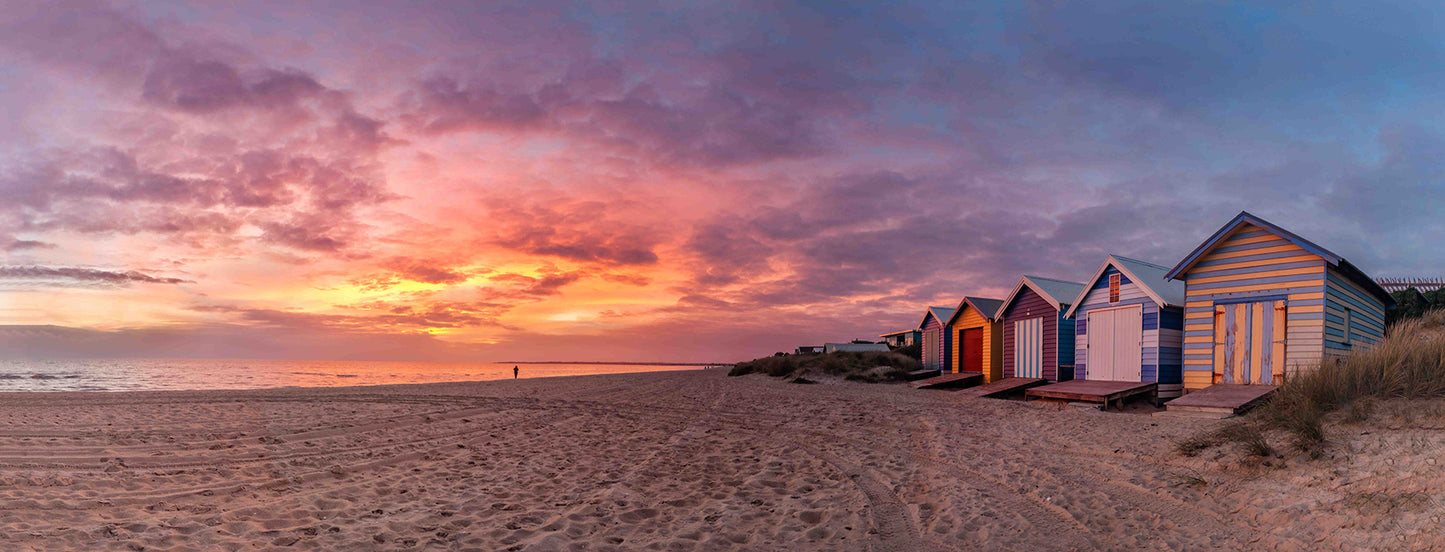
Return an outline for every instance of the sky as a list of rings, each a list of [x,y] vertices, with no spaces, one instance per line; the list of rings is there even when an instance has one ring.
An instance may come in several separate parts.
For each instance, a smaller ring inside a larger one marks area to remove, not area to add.
[[[1239,211],[1248,210],[1338,253],[1375,277],[1444,275],[1445,192],[1445,3],[1101,2],[774,3],[768,2],[122,2],[0,2],[0,357],[181,357],[470,361],[505,360],[726,362],[916,326],[927,305],[954,306],[963,295],[1002,297],[1024,273],[1077,281],[1087,278],[1110,252],[1171,267]]]

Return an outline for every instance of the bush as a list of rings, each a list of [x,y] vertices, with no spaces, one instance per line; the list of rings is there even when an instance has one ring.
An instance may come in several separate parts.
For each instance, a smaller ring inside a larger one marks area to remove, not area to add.
[[[922,343],[916,343],[908,346],[894,348],[893,352],[907,356],[921,362],[922,354]]]
[[[825,354],[789,355],[778,357],[764,357],[737,364],[729,371],[729,376],[736,376],[759,373],[775,377],[801,377],[807,374],[825,374],[841,376],[848,380],[869,382],[902,381],[908,372],[920,369],[921,365],[917,360],[894,352],[871,352],[837,352]]]
[[[1325,439],[1323,424],[1326,416],[1341,409],[1349,408],[1344,415],[1346,421],[1362,421],[1368,418],[1372,402],[1387,399],[1420,399],[1445,397],[1445,311],[1430,311],[1418,318],[1401,321],[1390,327],[1386,338],[1373,346],[1361,347],[1339,361],[1328,361],[1311,371],[1290,374],[1266,404],[1250,414],[1251,422],[1259,424],[1259,430],[1279,429],[1293,434],[1295,447],[1318,454]],[[1189,439],[1179,444],[1179,451],[1188,454],[1208,447],[1211,442],[1238,441],[1253,449],[1259,442],[1251,435],[1239,434],[1230,436],[1207,435]]]

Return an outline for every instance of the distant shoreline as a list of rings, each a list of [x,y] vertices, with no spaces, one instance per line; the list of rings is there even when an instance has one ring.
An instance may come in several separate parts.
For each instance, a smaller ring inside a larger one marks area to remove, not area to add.
[[[598,361],[494,361],[490,364],[521,364],[544,365],[631,365],[658,366],[700,366],[731,365],[736,363],[729,362],[691,363],[667,362],[620,362]]]

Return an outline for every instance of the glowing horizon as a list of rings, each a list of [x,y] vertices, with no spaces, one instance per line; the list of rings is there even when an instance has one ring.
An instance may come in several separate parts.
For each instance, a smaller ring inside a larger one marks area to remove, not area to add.
[[[1245,207],[1333,249],[1377,276],[1435,273],[1445,254],[1422,245],[1445,230],[1439,176],[1445,132],[1432,96],[1445,76],[1434,4],[1375,9],[1367,27],[1350,8],[1108,5],[1088,8],[916,3],[898,7],[703,4],[688,7],[537,2],[481,7],[254,2],[239,6],[142,1],[0,4],[0,345],[0,356],[177,356],[379,360],[730,361],[912,327],[926,305],[954,305],[963,295],[1000,296],[1025,272],[1079,281],[1109,252],[1171,265],[1217,226]]]

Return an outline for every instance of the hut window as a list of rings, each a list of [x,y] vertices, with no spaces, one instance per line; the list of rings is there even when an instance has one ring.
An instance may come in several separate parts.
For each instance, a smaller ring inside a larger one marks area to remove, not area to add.
[[[1347,308],[1344,311],[1343,323],[1344,327],[1343,331],[1344,335],[1342,342],[1346,345],[1351,345],[1351,340],[1352,310]]]
[[[1109,303],[1116,303],[1120,300],[1121,274],[1111,274],[1109,277]]]

